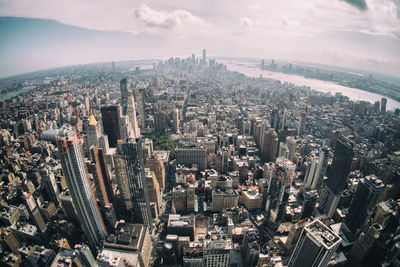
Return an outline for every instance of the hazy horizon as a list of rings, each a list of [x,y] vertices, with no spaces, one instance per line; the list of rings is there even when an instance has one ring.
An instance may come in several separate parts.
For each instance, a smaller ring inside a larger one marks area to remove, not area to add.
[[[336,0],[328,2],[320,0],[303,1],[293,0],[285,2],[275,1],[237,1],[234,5],[226,1],[177,1],[161,2],[152,0],[144,2],[123,0],[113,1],[72,1],[56,3],[49,1],[0,0],[0,31],[2,38],[0,45],[0,78],[50,68],[99,62],[130,60],[137,58],[160,58],[174,56],[187,56],[193,53],[200,55],[201,49],[206,48],[209,55],[221,57],[258,58],[285,60],[344,67],[392,75],[400,77],[400,0]]]

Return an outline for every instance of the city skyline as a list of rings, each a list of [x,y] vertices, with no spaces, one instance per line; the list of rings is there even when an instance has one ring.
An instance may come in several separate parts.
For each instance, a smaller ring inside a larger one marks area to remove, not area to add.
[[[3,38],[1,55],[4,61],[0,67],[1,77],[42,69],[75,64],[125,60],[136,58],[178,56],[188,54],[195,48],[199,49],[206,48],[211,56],[270,58],[308,62],[354,68],[400,76],[400,54],[398,50],[400,43],[400,9],[398,1],[386,0],[346,1],[332,1],[328,3],[320,0],[309,1],[305,4],[298,0],[285,3],[271,0],[267,3],[255,1],[243,1],[230,5],[223,1],[208,3],[183,2],[173,1],[168,3],[131,1],[120,0],[116,2],[102,2],[98,3],[70,1],[67,3],[57,4],[47,1],[12,1],[0,1],[0,16],[26,17],[28,25],[13,22],[13,28],[3,17],[0,24]],[[35,23],[44,23],[36,19],[46,19],[55,20],[42,24],[39,30],[35,29]]]

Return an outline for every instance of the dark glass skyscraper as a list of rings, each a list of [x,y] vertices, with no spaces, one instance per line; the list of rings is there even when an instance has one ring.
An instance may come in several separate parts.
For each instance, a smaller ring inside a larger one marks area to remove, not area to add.
[[[318,194],[316,190],[311,190],[309,191],[305,191],[304,194],[304,199],[301,216],[301,219],[307,218],[313,215],[313,213],[315,209],[318,198]]]
[[[125,115],[127,114],[127,110],[128,96],[128,83],[126,78],[125,78],[120,81],[121,100],[122,114]]]
[[[378,199],[384,188],[384,184],[374,175],[370,175],[360,180],[355,194],[349,208],[348,213],[344,221],[344,231],[349,234],[348,238],[353,239],[357,237],[362,227],[375,207],[377,203]]]
[[[120,123],[120,107],[117,105],[112,105],[110,106],[105,106],[101,107],[102,121],[103,125],[103,129],[104,133],[108,136],[109,147],[116,147],[117,141],[121,139],[122,137]]]
[[[328,166],[327,175],[328,179],[325,186],[322,194],[319,201],[319,210],[328,217],[332,217],[337,207],[338,203],[340,199],[340,193],[346,186],[347,177],[350,171],[352,161],[354,154],[353,147],[353,143],[348,139],[342,136],[337,140],[333,161],[332,165]]]
[[[346,187],[347,177],[350,171],[352,161],[354,154],[353,147],[353,143],[348,139],[342,136],[337,140],[335,148],[334,158],[332,164],[328,170],[327,176],[328,178],[326,185],[331,189],[334,194],[338,193]]]
[[[152,228],[152,216],[150,204],[148,195],[147,188],[143,155],[142,146],[142,140],[139,138],[135,139],[129,138],[123,142],[122,147],[126,162],[126,175],[130,193],[131,193],[133,206],[133,213],[135,222],[144,224],[148,225],[151,230]]]

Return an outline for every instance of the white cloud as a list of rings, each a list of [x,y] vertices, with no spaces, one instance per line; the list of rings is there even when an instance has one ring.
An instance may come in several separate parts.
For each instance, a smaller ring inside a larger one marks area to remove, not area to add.
[[[251,19],[247,17],[242,17],[244,18],[240,18],[239,22],[240,26],[245,27],[251,27],[249,28],[253,27],[253,23],[254,24],[252,20]]]
[[[200,18],[185,10],[178,9],[171,12],[165,12],[167,11],[153,9],[146,5],[147,4],[142,4],[139,9],[135,10],[134,14],[138,18],[148,27],[154,27],[158,28],[171,29],[177,27],[183,27],[196,25],[199,26],[206,26],[207,24],[204,20]]]

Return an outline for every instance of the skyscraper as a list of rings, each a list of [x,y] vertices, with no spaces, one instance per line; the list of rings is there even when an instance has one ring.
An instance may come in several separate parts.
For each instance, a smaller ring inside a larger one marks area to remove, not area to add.
[[[127,114],[127,110],[128,94],[128,86],[127,79],[125,78],[123,78],[120,82],[121,100],[122,114],[125,115]]]
[[[119,185],[125,207],[125,216],[127,220],[138,223],[147,224],[151,231],[152,227],[152,216],[147,187],[144,163],[142,147],[142,141],[139,137],[138,139],[128,138],[118,147],[118,155],[114,156],[116,164],[116,171],[117,181]]]
[[[349,236],[347,237],[353,240],[357,237],[361,229],[365,222],[371,214],[377,203],[378,199],[384,188],[384,184],[375,175],[371,175],[364,178],[360,179],[355,195],[351,203],[343,225],[343,229]]]
[[[288,267],[325,267],[328,263],[335,252],[340,243],[342,239],[338,235],[317,219],[310,223],[304,227],[297,243],[294,250],[291,255],[288,262]]]
[[[103,134],[102,133],[101,125],[97,123],[97,122],[94,115],[92,110],[91,109],[89,117],[89,121],[86,134],[86,151],[88,151],[92,145],[96,146],[100,146],[105,152],[109,149],[108,145],[108,141],[107,137]]]
[[[386,112],[387,98],[383,97],[381,99],[381,112]]]
[[[282,217],[289,199],[290,187],[295,175],[296,165],[288,159],[282,157],[276,158],[276,164],[273,165],[273,169],[268,182],[268,198],[266,204],[266,209],[268,213],[269,220],[274,222],[281,220]]]
[[[104,133],[108,136],[108,142],[110,147],[116,147],[117,143],[117,140],[121,140],[122,138],[120,118],[120,107],[117,105],[112,105],[110,106],[105,106],[101,107],[101,110],[103,126]]]
[[[303,196],[304,194],[304,200],[302,208],[301,217],[301,219],[307,218],[313,215],[313,213],[315,209],[318,198],[318,194],[316,190],[311,190],[309,191],[304,191]]]
[[[133,138],[139,138],[140,136],[140,130],[138,126],[136,111],[134,99],[134,97],[131,90],[128,91],[127,106],[127,115],[129,119],[130,125],[132,129],[133,133]]]
[[[275,132],[273,128],[270,128],[268,131],[264,132],[262,145],[261,154],[261,158],[263,162],[271,162],[275,161],[278,147],[278,136],[276,132]]]
[[[106,235],[106,230],[98,207],[94,195],[92,187],[90,183],[87,171],[85,164],[81,142],[73,128],[67,126],[61,129],[57,137],[57,145],[63,172],[66,179],[71,196],[84,232],[93,248],[97,247]]]
[[[316,176],[312,184],[311,185],[311,189],[315,189],[321,187],[324,176],[325,176],[328,165],[329,159],[329,147],[325,146],[320,150],[319,154],[318,163],[316,172]]]
[[[345,188],[348,174],[349,174],[352,161],[354,154],[353,147],[353,143],[348,139],[342,136],[337,140],[333,161],[332,165],[328,167],[327,175],[328,179],[325,186],[319,202],[319,210],[328,217],[332,217],[340,199],[340,192]]]
[[[113,196],[110,175],[106,161],[105,154],[103,150],[97,146],[92,146],[90,149],[90,154],[92,163],[91,165],[92,173],[93,173],[96,190],[103,208],[104,207],[111,204]]]
[[[206,49],[203,49],[203,61],[205,65],[206,63],[206,59],[207,61],[206,54]]]
[[[300,136],[304,135],[305,131],[306,118],[307,112],[304,110],[302,113],[301,111],[301,115],[299,127],[298,134]]]

